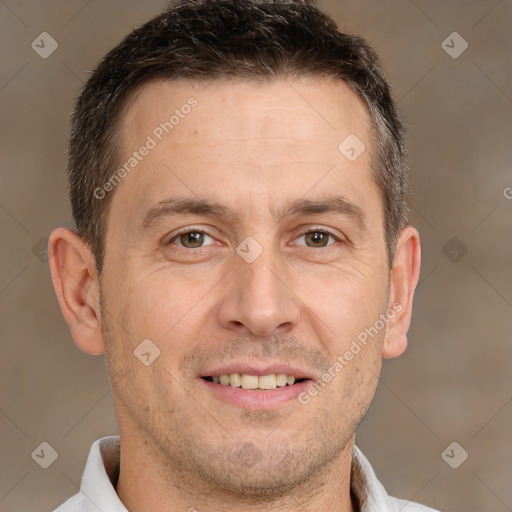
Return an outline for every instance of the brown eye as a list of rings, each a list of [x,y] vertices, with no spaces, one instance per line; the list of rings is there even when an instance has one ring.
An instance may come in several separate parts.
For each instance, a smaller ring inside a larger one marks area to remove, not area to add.
[[[316,246],[325,247],[328,241],[328,235],[324,233],[320,232],[311,232],[306,234],[305,233],[305,238],[307,245],[315,247]]]
[[[204,245],[205,241],[205,237],[211,238],[208,234],[202,231],[196,230],[191,230],[193,231],[184,232],[169,240],[169,245],[174,243],[180,247],[192,249],[196,248],[200,248]]]
[[[320,248],[325,247],[329,245],[329,237],[336,238],[332,234],[327,232],[321,231],[311,231],[303,234],[302,236],[305,240],[307,247],[316,247]]]

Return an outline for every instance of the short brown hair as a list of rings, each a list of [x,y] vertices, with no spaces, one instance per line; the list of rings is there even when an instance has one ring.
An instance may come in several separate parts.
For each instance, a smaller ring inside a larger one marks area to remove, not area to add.
[[[407,220],[408,169],[402,124],[397,113],[388,84],[375,51],[363,38],[340,32],[333,20],[307,0],[183,0],[135,30],[103,58],[85,85],[78,99],[72,119],[68,165],[72,211],[78,233],[90,247],[96,261],[96,269],[101,272],[105,248],[106,221],[112,193],[99,200],[93,192],[114,175],[118,164],[116,136],[124,109],[137,90],[150,81],[161,79],[172,80],[208,81],[233,79],[246,80],[273,80],[303,77],[338,78],[344,80],[364,101],[372,118],[372,176],[382,195],[384,206],[385,232],[389,269],[393,262],[397,239]]]

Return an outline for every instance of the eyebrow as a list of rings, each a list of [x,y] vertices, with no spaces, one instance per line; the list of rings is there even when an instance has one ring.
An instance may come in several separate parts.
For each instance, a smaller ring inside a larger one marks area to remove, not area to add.
[[[145,214],[140,229],[147,229],[165,219],[186,214],[198,215],[222,219],[237,219],[239,214],[222,204],[214,201],[199,198],[169,197],[159,202]],[[276,220],[289,216],[328,214],[337,214],[347,217],[355,222],[362,230],[366,229],[366,215],[361,207],[351,202],[341,195],[318,200],[299,199],[291,202],[284,208],[278,211],[271,208],[271,213]]]

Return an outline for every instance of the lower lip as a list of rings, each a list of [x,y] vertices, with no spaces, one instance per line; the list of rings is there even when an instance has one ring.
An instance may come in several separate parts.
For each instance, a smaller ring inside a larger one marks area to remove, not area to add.
[[[275,409],[281,405],[296,399],[308,386],[312,380],[306,380],[291,386],[278,387],[270,390],[246,390],[242,388],[236,388],[231,386],[214,383],[200,378],[199,380],[216,396],[230,404],[250,410],[270,410]]]

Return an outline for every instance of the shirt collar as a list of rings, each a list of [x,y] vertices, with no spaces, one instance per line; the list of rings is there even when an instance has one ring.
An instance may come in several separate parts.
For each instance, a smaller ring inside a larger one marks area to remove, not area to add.
[[[96,512],[100,511],[119,512],[128,512],[116,493],[115,488],[119,474],[120,454],[120,441],[118,436],[110,436],[98,440],[93,443],[83,475],[80,493],[83,497],[82,512]],[[359,512],[391,512],[395,509],[391,505],[388,494],[377,478],[369,462],[358,447],[354,446],[351,473],[351,491],[359,504]]]
[[[351,472],[351,491],[355,496],[359,504],[359,512],[390,512],[394,510],[391,506],[389,496],[383,486],[377,478],[373,469],[369,462],[358,447],[354,445]]]
[[[117,512],[128,512],[116,493],[115,488],[119,474],[120,456],[120,441],[119,436],[110,436],[95,441],[91,447],[90,452],[83,475],[80,492],[84,497],[82,508],[82,512],[96,512],[100,511]]]

